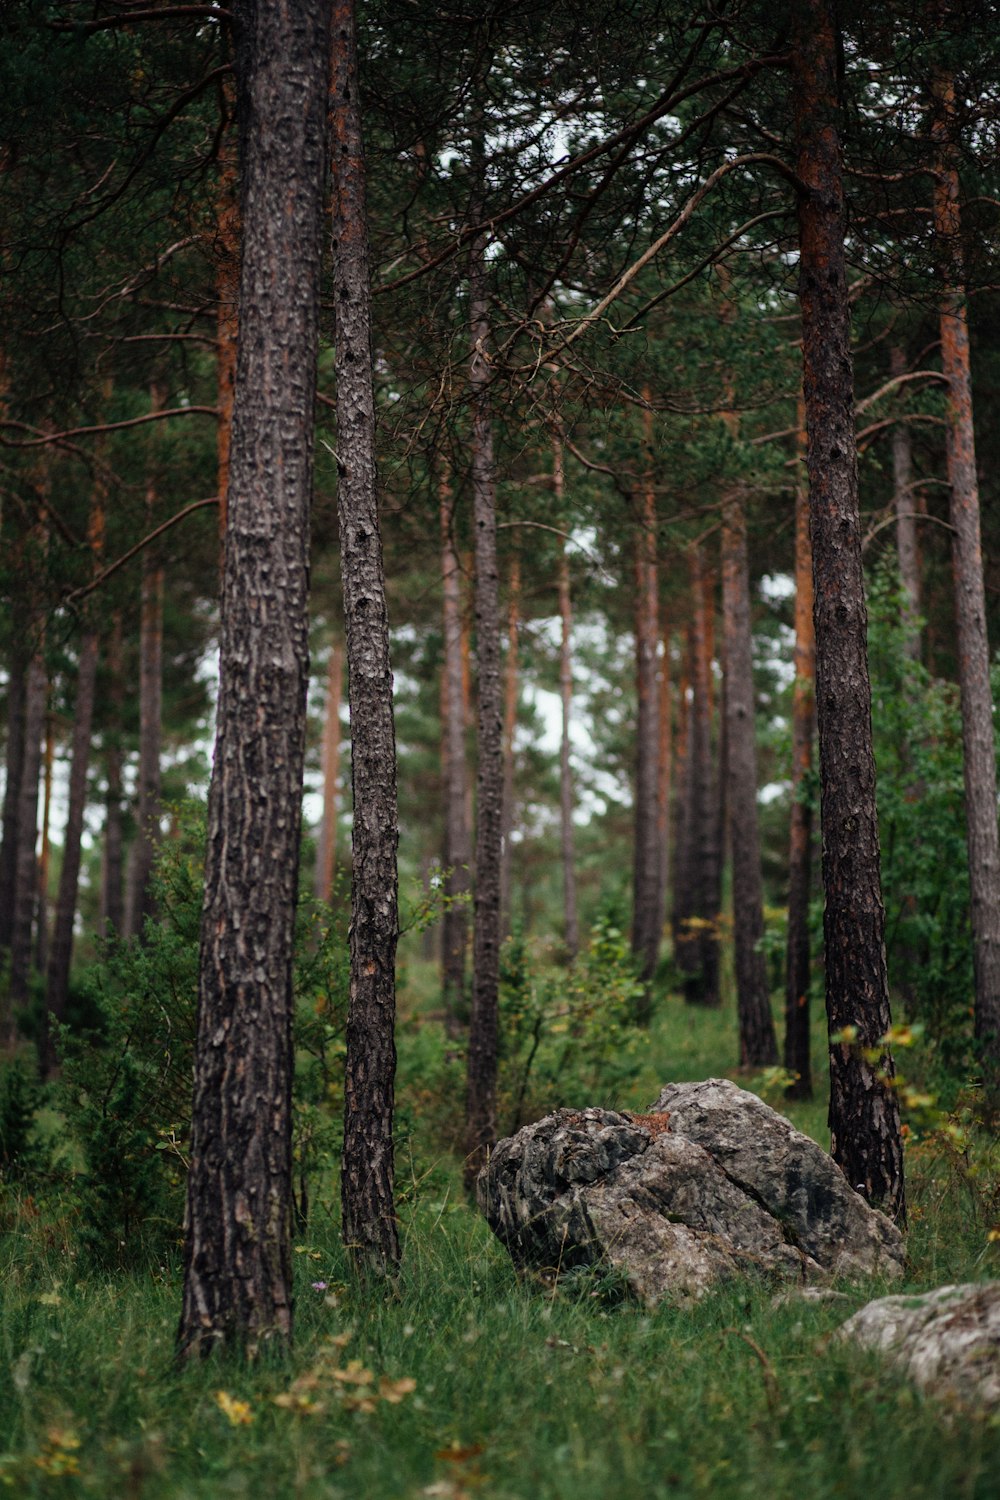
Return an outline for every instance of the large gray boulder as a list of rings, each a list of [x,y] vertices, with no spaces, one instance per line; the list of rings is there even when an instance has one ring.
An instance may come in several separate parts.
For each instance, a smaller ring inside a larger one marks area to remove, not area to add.
[[[477,1184],[478,1203],[517,1265],[553,1272],[602,1262],[621,1271],[643,1302],[697,1297],[722,1280],[753,1271],[800,1283],[822,1282],[833,1276],[899,1275],[904,1263],[903,1241],[896,1227],[855,1192],[826,1153],[755,1096],[722,1079],[666,1087],[647,1116],[595,1109],[560,1110],[497,1145]]]
[[[1000,1282],[946,1286],[924,1294],[886,1297],[869,1303],[843,1325],[837,1336],[885,1355],[896,1369],[931,1395],[987,1413],[1000,1411]]]

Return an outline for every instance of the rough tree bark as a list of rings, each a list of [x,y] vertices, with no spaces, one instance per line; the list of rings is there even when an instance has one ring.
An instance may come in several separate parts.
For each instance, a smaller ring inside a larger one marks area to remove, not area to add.
[[[503,814],[502,714],[498,606],[497,536],[489,355],[489,314],[484,235],[476,237],[471,247],[469,265],[469,309],[472,349],[469,372],[472,401],[472,478],[475,543],[475,608],[477,637],[478,703],[477,740],[478,753],[472,999],[467,1068],[465,1185],[470,1190],[496,1136],[496,1103],[500,921],[500,875]],[[476,204],[472,209],[474,220],[479,211]]]
[[[48,681],[45,660],[45,619],[38,613],[29,628],[33,644],[26,675],[24,719],[24,743],[17,811],[17,838],[10,952],[8,1043],[12,1043],[16,1035],[17,1013],[29,1000],[33,930],[37,901],[37,859],[39,786],[42,764],[42,745],[48,696]]]
[[[786,958],[784,1066],[792,1078],[786,1091],[791,1098],[812,1098],[812,1087],[809,998],[811,975],[809,916],[812,857],[812,803],[808,793],[808,779],[812,771],[815,724],[815,665],[814,598],[809,521],[809,490],[806,469],[806,437],[804,405],[800,398],[798,430],[799,475],[795,493],[795,673],[792,704],[792,781],[790,819],[788,924]]]
[[[731,847],[735,966],[741,1065],[753,1067],[775,1065],[779,1058],[771,1010],[765,957],[761,944],[764,931],[759,829],[757,810],[757,773],[749,582],[745,513],[741,497],[732,494],[723,506],[722,561],[725,692],[724,697],[727,734],[726,764],[728,820]]]
[[[670,813],[673,773],[673,742],[670,632],[661,616],[661,665],[659,699],[659,739],[657,816],[659,855],[660,911],[666,913],[672,852]]]
[[[343,1240],[359,1273],[375,1276],[392,1275],[400,1255],[394,1200],[395,957],[398,933],[396,754],[388,626],[378,505],[365,163],[358,81],[354,0],[333,0],[332,135],[334,296],[338,450],[338,500],[352,742],[353,850],[350,1001],[347,1028],[344,1140],[341,1183]]]
[[[467,802],[468,786],[460,562],[453,535],[454,500],[448,473],[442,473],[439,482],[443,603],[443,636],[444,658],[442,675],[444,804],[444,840],[445,894],[454,902],[446,907],[442,925],[442,987],[446,1025],[449,1035],[456,1036],[466,1013],[466,962],[468,911],[464,897],[470,888],[471,849]]]
[[[936,79],[934,134],[941,150],[934,190],[934,223],[946,282],[940,312],[942,369],[947,381],[947,452],[961,706],[963,733],[965,801],[975,981],[975,1027],[992,1107],[1000,1111],[1000,836],[998,832],[996,760],[981,539],[980,510],[974,434],[968,325],[961,240],[960,189],[954,149],[954,91],[951,79],[941,75]]]
[[[0,846],[0,950],[9,950],[12,934],[18,834],[18,811],[25,742],[25,698],[28,660],[22,642],[14,641],[11,647],[7,693],[7,737],[5,767],[5,788],[3,810],[3,834]]]
[[[634,813],[633,921],[631,947],[645,991],[637,1006],[637,1020],[648,1025],[651,1011],[651,982],[657,966],[662,928],[658,801],[659,741],[659,637],[656,497],[653,482],[653,427],[649,388],[644,391],[645,482],[642,493],[635,542],[635,626],[637,705]]]
[[[333,891],[336,857],[341,735],[340,716],[343,687],[343,647],[338,639],[331,644],[327,675],[327,685],[322,753],[323,799],[322,825],[317,846],[314,880],[314,893],[319,901],[329,904]]]
[[[329,11],[325,0],[238,0],[234,14],[244,237],[240,298],[241,313],[224,571],[216,753],[210,792],[182,1314],[177,1337],[181,1356],[207,1352],[222,1342],[254,1353],[267,1341],[286,1343],[292,1332],[291,1221],[292,946],[298,869],[308,667],[308,555],[329,49]]]
[[[878,1047],[890,1024],[882,903],[857,482],[857,457],[844,240],[845,209],[837,118],[837,38],[829,0],[805,0],[796,13],[792,61],[798,174],[804,186],[799,199],[800,293],[815,603],[816,658],[825,906],[826,1003],[831,1041],[830,1149],[852,1184],[900,1220],[905,1214],[902,1147],[897,1099],[886,1078],[893,1065],[887,1051],[874,1066],[863,1053]]]

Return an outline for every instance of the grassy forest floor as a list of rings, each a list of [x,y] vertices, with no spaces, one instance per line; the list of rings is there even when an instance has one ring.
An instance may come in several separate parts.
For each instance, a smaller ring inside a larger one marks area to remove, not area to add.
[[[17,1496],[187,1497],[266,1496],[528,1500],[605,1500],[609,1497],[939,1497],[943,1500],[1000,1496],[1000,1426],[949,1413],[901,1383],[874,1359],[839,1345],[831,1336],[848,1315],[884,1287],[844,1287],[846,1301],[815,1303],[776,1300],[773,1286],[743,1282],[688,1308],[641,1309],[607,1276],[578,1274],[555,1287],[517,1278],[506,1253],[461,1198],[458,1162],[443,1150],[441,1106],[421,1084],[426,1038],[438,1028],[420,1017],[421,972],[409,969],[400,1034],[402,1136],[397,1167],[405,1261],[396,1297],[352,1286],[338,1239],[335,1182],[325,1181],[297,1251],[297,1335],[294,1355],[247,1366],[221,1359],[178,1370],[171,1363],[180,1296],[179,1262],[168,1259],[133,1273],[83,1273],[66,1227],[24,1197],[5,1199],[0,1272],[0,1487]],[[1000,1244],[988,1239],[999,1202],[996,1176],[976,1172],[945,1135],[908,1147],[911,1224],[906,1289],[988,1277],[1000,1272]],[[695,1013],[671,998],[662,1002],[636,1072],[618,1102],[642,1109],[666,1081],[734,1073],[735,1019],[731,1011]],[[788,1108],[796,1124],[824,1142],[824,1100]]]

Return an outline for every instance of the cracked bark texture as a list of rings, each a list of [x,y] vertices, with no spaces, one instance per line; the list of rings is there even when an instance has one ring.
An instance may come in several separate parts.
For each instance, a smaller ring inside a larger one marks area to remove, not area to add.
[[[338,506],[348,666],[353,804],[353,855],[350,976],[341,1193],[343,1238],[358,1272],[374,1276],[392,1275],[400,1256],[394,1200],[395,958],[398,930],[396,757],[388,626],[378,509],[365,165],[359,97],[354,0],[335,0],[333,11],[332,127],[334,300],[338,449]]]
[[[823,858],[826,1001],[830,1035],[831,1093],[829,1117],[832,1153],[853,1186],[902,1221],[905,1217],[903,1163],[898,1102],[885,1077],[892,1074],[891,1057],[885,1052],[874,1067],[862,1053],[877,1048],[890,1025],[866,637],[867,621],[863,587],[849,311],[844,252],[845,207],[837,119],[837,39],[829,0],[805,0],[797,12],[792,66],[799,176],[804,186],[799,200],[800,292],[813,569]]]
[[[285,1344],[292,1333],[291,1216],[292,952],[299,855],[308,655],[308,523],[311,492],[329,38],[325,0],[239,0],[234,11],[244,237],[240,295],[240,322],[224,567],[217,736],[209,803],[183,1303],[177,1342],[181,1356],[206,1353],[219,1344],[235,1345],[252,1355],[265,1343]]]
[[[468,910],[466,902],[457,898],[466,896],[470,887],[471,843],[467,812],[468,780],[463,666],[461,568],[453,534],[454,498],[449,473],[445,469],[439,477],[442,583],[443,666],[442,671],[442,765],[443,777],[445,894],[454,900],[444,911],[442,923],[442,986],[447,1032],[452,1038],[460,1032],[466,1014],[466,955],[468,936]]]

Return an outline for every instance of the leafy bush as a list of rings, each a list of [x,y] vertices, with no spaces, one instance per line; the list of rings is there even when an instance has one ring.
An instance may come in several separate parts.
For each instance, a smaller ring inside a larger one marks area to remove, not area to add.
[[[536,969],[522,935],[515,934],[502,949],[500,1001],[500,1072],[501,1134],[513,1133],[524,1123],[566,1103],[613,1106],[627,1083],[639,1072],[639,1041],[641,1034],[635,1024],[636,1001],[642,993],[624,934],[605,916],[594,925],[588,945],[568,970]]]
[[[85,1034],[63,1028],[59,1039],[63,1058],[62,1107],[69,1130],[84,1152],[85,1166],[76,1183],[81,1244],[97,1263],[119,1265],[162,1252],[179,1237],[189,1143],[198,986],[199,938],[205,839],[204,809],[190,803],[178,812],[177,837],[162,843],[154,875],[159,919],[147,922],[142,943],[111,940],[85,980],[99,1025]],[[308,1213],[308,1180],[319,1159],[334,1146],[338,1129],[329,1112],[341,1099],[348,975],[346,946],[312,902],[301,902],[296,939],[296,1065],[293,1151],[298,1182],[297,1215],[301,1226]]]

